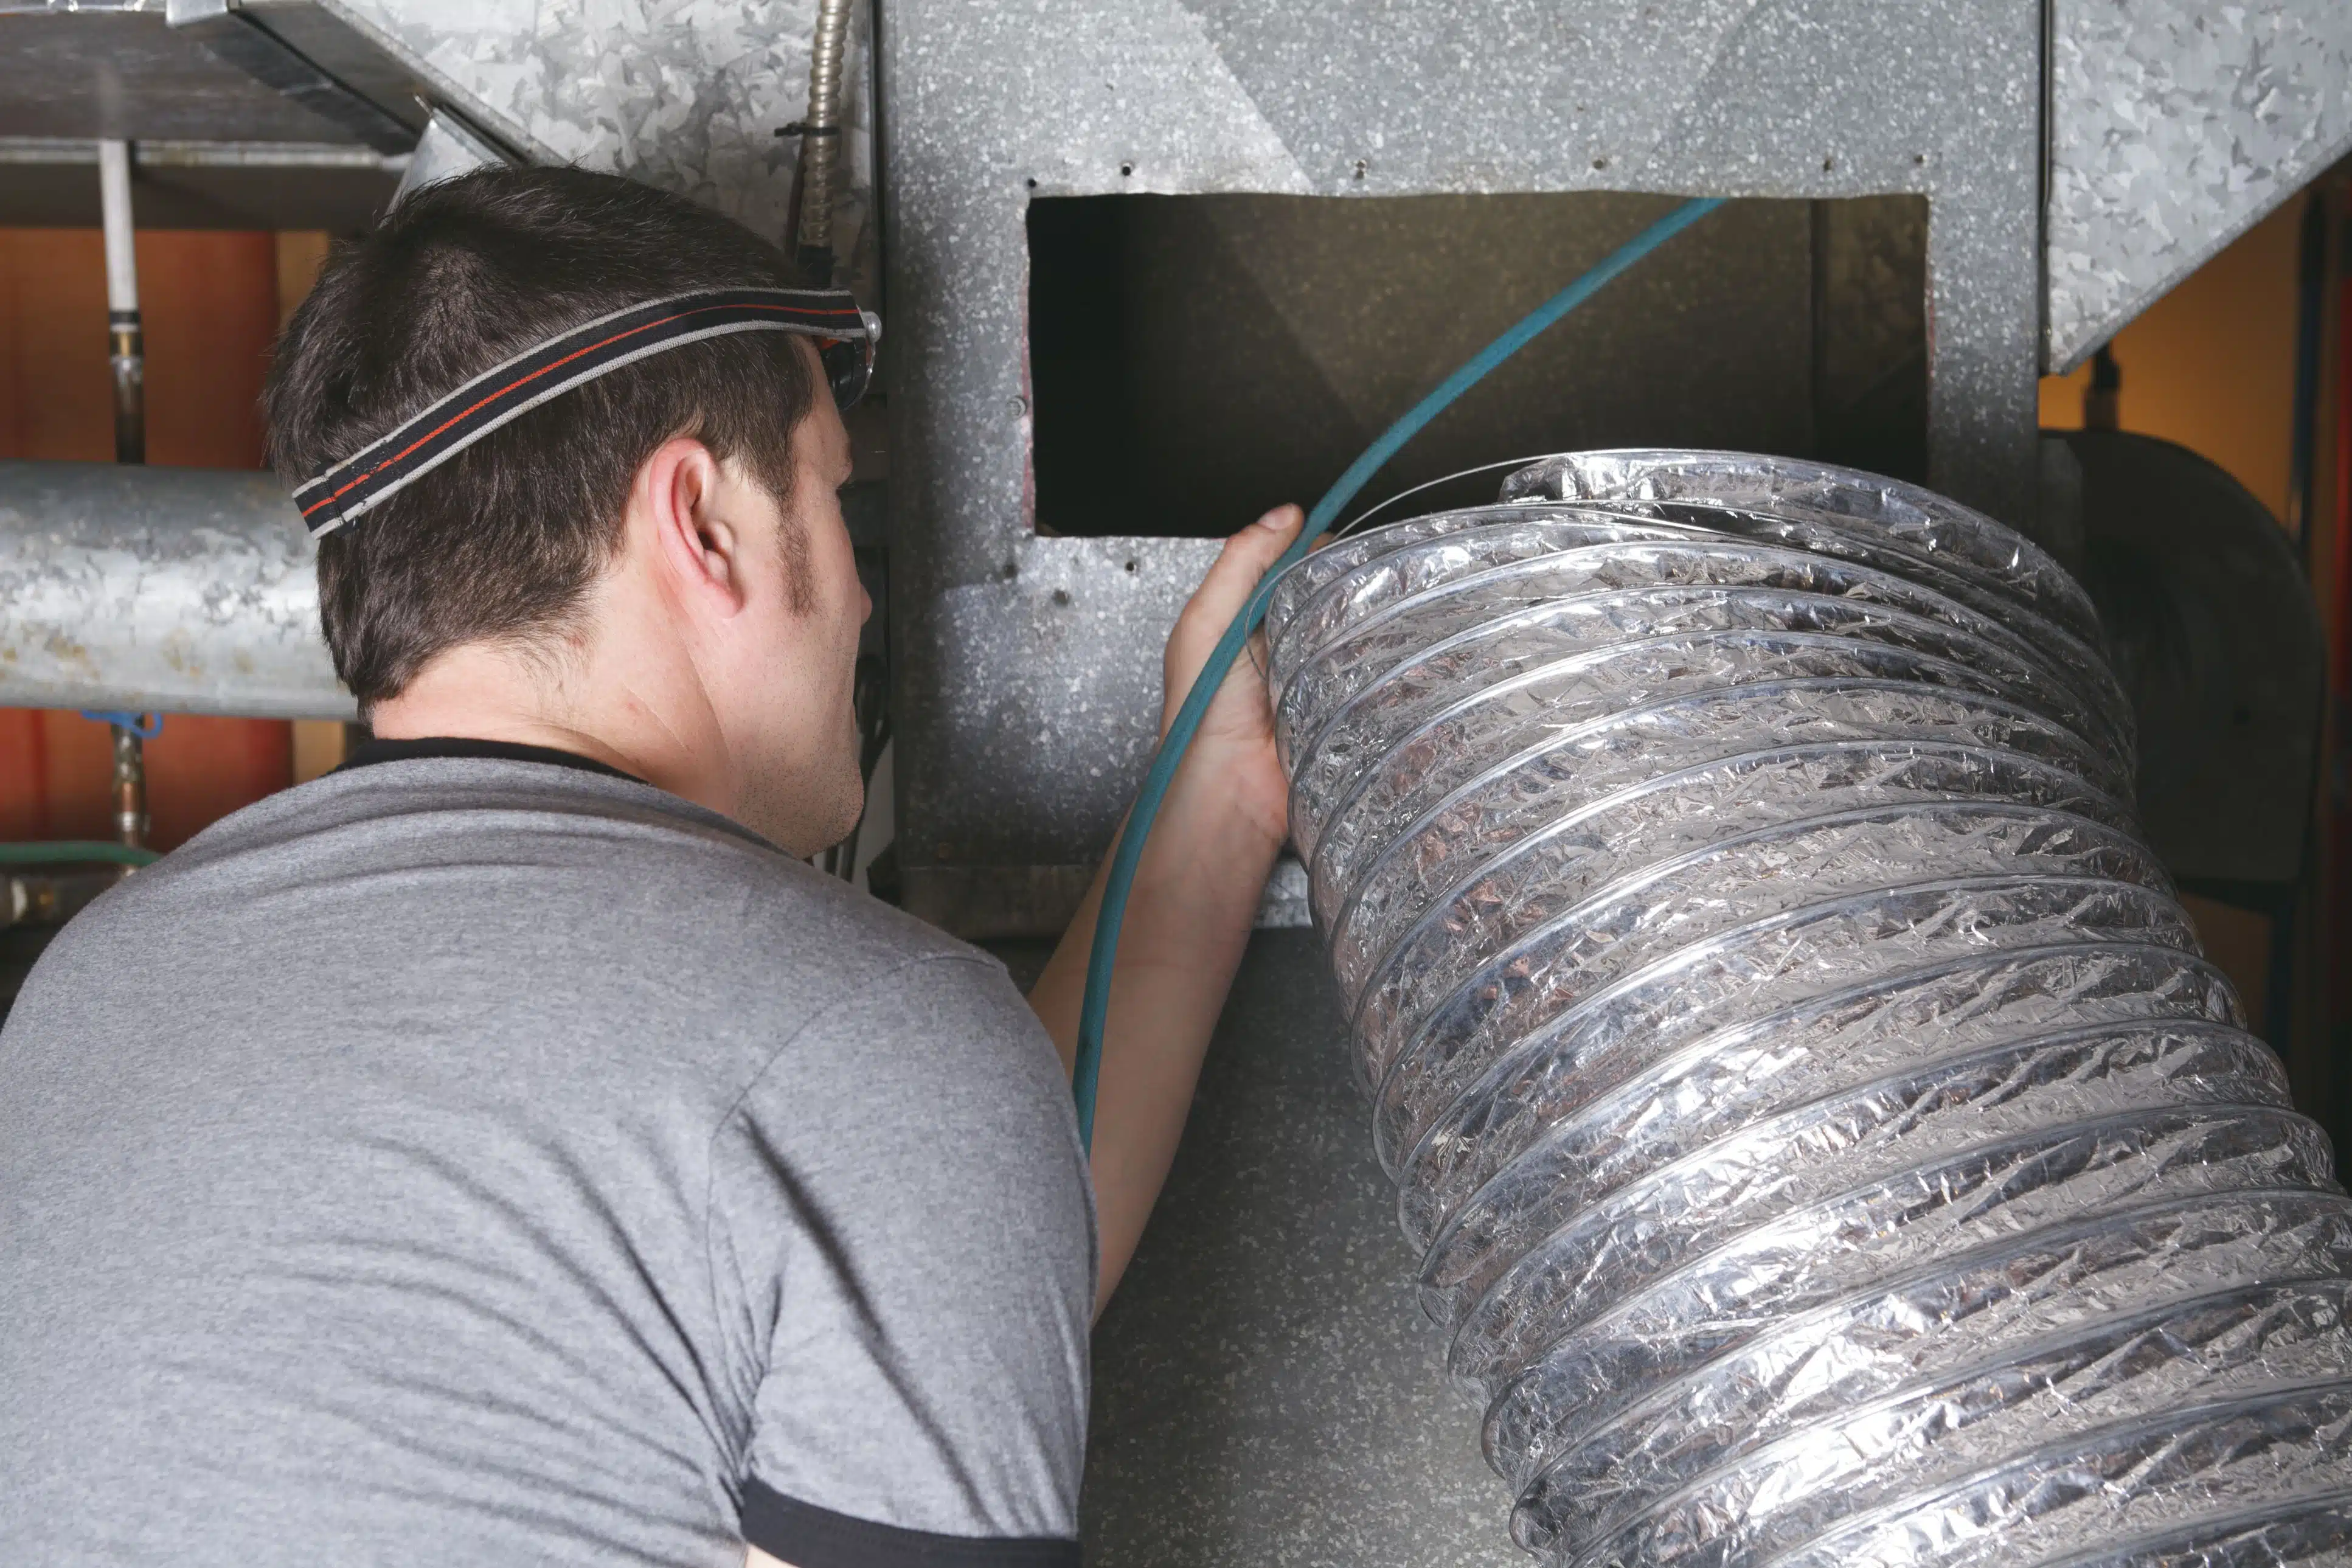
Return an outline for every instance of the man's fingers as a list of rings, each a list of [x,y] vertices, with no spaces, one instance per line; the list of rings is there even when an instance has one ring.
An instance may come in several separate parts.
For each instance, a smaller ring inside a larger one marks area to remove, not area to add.
[[[1199,676],[1212,648],[1244,605],[1258,583],[1297,536],[1304,522],[1304,512],[1294,504],[1276,508],[1228,539],[1177,622],[1165,649],[1163,668],[1168,705],[1161,722],[1168,723]],[[1251,731],[1265,739],[1267,729],[1261,637],[1254,640],[1249,666],[1229,670],[1218,708],[1229,708],[1243,688],[1255,694],[1244,701],[1252,713],[1228,712],[1223,722],[1229,732]]]
[[[1269,565],[1293,540],[1305,520],[1304,510],[1296,503],[1286,503],[1269,510],[1227,542],[1229,548],[1245,541],[1248,549],[1264,552],[1264,564]]]
[[[1288,504],[1272,510],[1229,539],[1192,599],[1195,612],[1216,615],[1226,620],[1238,612],[1249,594],[1296,536],[1305,519],[1301,508]]]

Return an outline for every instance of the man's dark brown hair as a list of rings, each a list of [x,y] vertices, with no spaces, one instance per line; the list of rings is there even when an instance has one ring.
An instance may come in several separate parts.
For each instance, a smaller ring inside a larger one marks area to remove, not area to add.
[[[615,546],[633,475],[665,440],[688,435],[744,465],[781,500],[792,494],[791,436],[815,392],[802,350],[783,333],[741,333],[690,343],[618,369],[522,415],[320,542],[318,563],[322,620],[338,674],[363,707],[397,695],[432,657],[455,645],[485,639],[536,647],[560,637]],[[795,286],[784,255],[736,223],[685,199],[613,176],[562,167],[483,170],[412,194],[364,238],[337,247],[280,340],[266,395],[270,460],[290,488],[350,456],[468,379],[571,327],[642,301],[710,288]]]

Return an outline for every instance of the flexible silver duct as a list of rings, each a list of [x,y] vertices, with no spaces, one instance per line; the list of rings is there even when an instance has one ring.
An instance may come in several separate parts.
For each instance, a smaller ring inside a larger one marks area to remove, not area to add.
[[[2290,1109],[2284,1081],[2134,829],[2131,721],[2080,587],[2020,535],[1926,491],[1842,469],[1721,453],[1623,452],[1556,458],[1512,476],[1501,504],[1398,522],[1316,552],[1276,584],[1268,619],[1277,728],[1315,917],[1327,940],[1429,1313],[1451,1331],[1449,1367],[1485,1399],[1487,1457],[1514,1488],[1513,1536],[1547,1561],[1583,1568],[1957,1568],[2352,1562],[2352,1207],[2332,1181],[2325,1136]]]

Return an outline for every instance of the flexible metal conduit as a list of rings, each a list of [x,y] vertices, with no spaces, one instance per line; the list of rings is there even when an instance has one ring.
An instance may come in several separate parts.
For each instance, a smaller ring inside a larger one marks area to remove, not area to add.
[[[803,262],[824,272],[816,281],[830,282],[833,246],[832,216],[842,163],[845,104],[843,88],[850,16],[850,0],[819,0],[812,36],[809,101],[803,131],[804,151],[797,245]]]
[[[1930,493],[1843,469],[1721,453],[1616,452],[1555,458],[1513,475],[1501,504],[1394,523],[1308,556],[1276,586],[1267,621],[1278,732],[1315,912],[1351,1017],[1354,1049],[1431,1314],[1451,1331],[1449,1367],[1485,1399],[1486,1454],[1514,1489],[1513,1536],[1547,1561],[1583,1568],[1948,1568],[2345,1562],[2352,1542],[2352,1216],[2319,1130],[2290,1110],[2284,1082],[2135,831],[2131,721],[2080,587],[2022,537]]]

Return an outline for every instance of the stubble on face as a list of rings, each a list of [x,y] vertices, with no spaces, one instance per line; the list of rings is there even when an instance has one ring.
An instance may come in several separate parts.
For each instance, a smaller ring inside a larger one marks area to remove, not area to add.
[[[860,632],[867,609],[836,494],[851,475],[849,445],[839,417],[828,403],[812,410],[794,432],[794,487],[790,504],[776,508],[778,563],[793,614],[805,633],[790,657],[816,663],[824,672],[811,686],[811,721],[774,765],[748,770],[736,816],[752,828],[795,855],[807,856],[841,841],[864,812],[865,792],[854,691]]]

